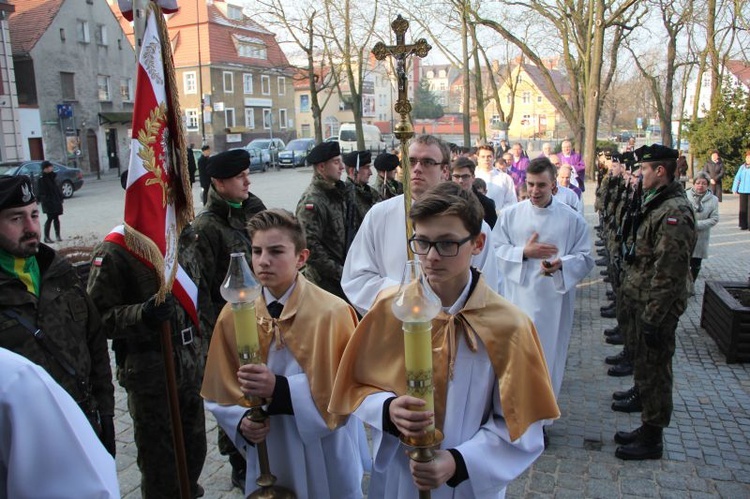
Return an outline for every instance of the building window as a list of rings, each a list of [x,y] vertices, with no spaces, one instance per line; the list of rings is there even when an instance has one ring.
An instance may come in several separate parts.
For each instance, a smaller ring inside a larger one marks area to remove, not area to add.
[[[100,101],[111,101],[110,88],[110,77],[103,75],[98,75],[97,78],[98,95]]]
[[[302,124],[301,127],[301,138],[310,138],[311,136],[311,128],[310,124]]]
[[[77,20],[77,38],[79,42],[84,43],[90,43],[89,25],[88,21],[82,20]]]
[[[538,95],[537,98],[537,103],[542,103],[543,98],[542,95]]]
[[[261,75],[261,93],[264,95],[270,95],[271,92],[270,87],[270,76],[265,75]]]
[[[76,100],[75,91],[75,86],[74,73],[65,72],[61,72],[60,75],[61,81],[62,99],[65,101],[72,101]]]
[[[235,37],[235,46],[240,57],[251,58],[265,60],[267,59],[267,48],[260,40],[254,41],[241,41],[237,39],[240,37]]]
[[[288,124],[287,119],[287,110],[285,109],[279,109],[279,128],[282,129],[286,129]]]
[[[121,97],[123,102],[133,102],[133,91],[132,79],[128,78],[121,78],[120,91]]]
[[[272,127],[272,113],[271,109],[263,109],[263,125],[264,129],[271,129]]]
[[[184,92],[186,94],[197,94],[196,72],[186,72],[183,74]]]
[[[531,101],[531,92],[527,91],[524,91],[522,94],[522,102],[525,104],[529,104]]]
[[[285,77],[278,77],[277,80],[278,91],[278,95],[281,96],[286,95],[286,82]]]
[[[65,43],[66,39],[65,30],[64,28],[60,28],[59,32],[60,34],[60,39],[62,43]]]
[[[227,8],[227,18],[234,20],[242,20],[243,18],[242,8],[238,6],[234,5],[229,5],[228,3]]]
[[[255,108],[245,108],[245,127],[248,129],[255,129],[254,109]]]
[[[95,36],[96,38],[96,43],[100,45],[108,46],[107,29],[105,25],[97,25]]]
[[[223,74],[223,88],[225,93],[232,93],[234,92],[233,87],[233,73],[231,72],[224,71]]]
[[[199,109],[185,109],[186,121],[185,123],[187,131],[197,131],[199,128]]]
[[[227,128],[230,128],[235,126],[235,117],[234,108],[225,108],[225,123]]]
[[[253,76],[254,75],[245,73],[244,75],[243,73],[243,93],[246,94],[252,94],[253,92]]]
[[[306,94],[302,94],[304,95],[300,95],[300,112],[302,113],[306,113],[310,112],[310,96]]]

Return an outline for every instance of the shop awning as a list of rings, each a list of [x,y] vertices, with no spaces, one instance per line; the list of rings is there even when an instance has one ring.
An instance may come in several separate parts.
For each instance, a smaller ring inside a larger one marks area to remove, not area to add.
[[[99,113],[99,125],[112,124],[130,124],[132,120],[132,112],[106,112],[102,113]]]

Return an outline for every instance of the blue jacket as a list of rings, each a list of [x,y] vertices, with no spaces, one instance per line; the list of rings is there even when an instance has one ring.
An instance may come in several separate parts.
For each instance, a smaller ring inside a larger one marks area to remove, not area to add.
[[[750,194],[750,165],[744,164],[739,166],[735,175],[734,180],[732,187],[732,193]]]

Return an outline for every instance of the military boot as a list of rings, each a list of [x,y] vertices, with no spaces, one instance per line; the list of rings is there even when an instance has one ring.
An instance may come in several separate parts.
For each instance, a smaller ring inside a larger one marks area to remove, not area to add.
[[[622,349],[618,354],[605,357],[605,363],[609,365],[618,365],[629,360],[629,354],[626,347]]]
[[[605,337],[605,342],[612,345],[623,345],[625,341],[624,337],[621,332],[618,332],[618,333]]]
[[[598,266],[607,266],[609,263],[609,259],[605,257],[603,257],[601,258],[596,260],[595,263]]]
[[[607,308],[603,307],[600,309],[600,313],[602,318],[616,318],[616,304],[613,302],[610,307]]]
[[[613,301],[616,299],[616,295],[614,291],[607,291],[606,294],[606,298],[609,300]]]
[[[613,301],[601,307],[600,308],[600,312],[604,312],[606,310],[611,309],[615,309],[616,307],[616,303],[617,302]]]
[[[623,391],[619,391],[613,392],[612,396],[613,400],[624,400],[629,398],[638,390],[636,386],[635,385],[633,386],[627,390]]]
[[[625,460],[661,459],[663,452],[663,445],[662,438],[664,429],[645,423],[640,428],[632,432],[622,432],[623,441],[630,437],[635,437],[633,441],[617,448],[615,453],[616,457]],[[615,434],[615,440],[619,442]]]
[[[609,328],[604,330],[604,336],[607,337],[618,335],[620,334],[620,330],[619,325],[615,325],[613,328]]]
[[[605,246],[605,242],[604,241],[600,239],[600,240],[595,241],[595,246],[597,247],[601,247]]]
[[[608,369],[607,374],[613,377],[620,377],[629,376],[633,374],[633,363],[629,360],[625,360],[619,364],[615,365]]]
[[[600,248],[596,250],[597,255],[600,256],[605,256],[607,253],[606,249],[602,248]]]
[[[642,411],[642,405],[640,395],[637,389],[629,398],[621,400],[615,400],[612,404],[612,410],[619,412],[623,412],[627,413],[638,412]]]

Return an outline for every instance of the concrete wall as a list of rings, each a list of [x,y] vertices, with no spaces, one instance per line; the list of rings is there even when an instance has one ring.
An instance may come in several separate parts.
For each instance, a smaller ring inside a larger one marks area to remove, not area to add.
[[[22,150],[21,159],[26,160],[30,159],[30,154],[28,138],[42,138],[45,144],[47,139],[43,136],[39,108],[21,108],[18,113],[19,115],[19,135],[24,138],[21,144]],[[62,155],[62,151],[58,150],[57,154],[48,155],[46,152],[47,148],[45,146],[45,157],[49,157],[49,159],[59,159]]]
[[[9,34],[8,23],[3,16],[0,26],[0,80],[2,84],[2,92],[0,92],[0,161],[11,161],[25,159],[23,155],[22,141],[19,124],[18,101]]]

